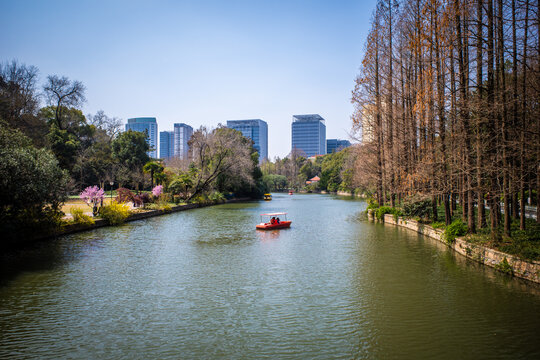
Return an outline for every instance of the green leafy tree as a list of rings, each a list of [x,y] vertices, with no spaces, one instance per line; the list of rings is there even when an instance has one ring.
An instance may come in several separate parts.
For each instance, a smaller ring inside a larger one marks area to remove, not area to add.
[[[9,240],[30,236],[38,232],[42,233],[56,224],[61,215],[60,206],[66,197],[65,189],[69,178],[65,171],[60,168],[57,160],[53,153],[48,150],[35,148],[31,143],[30,139],[18,131],[10,128],[4,122],[0,120],[0,197],[2,201],[0,208],[0,225],[1,233]]]
[[[155,174],[160,173],[162,173],[164,169],[163,165],[155,161],[149,161],[143,166],[143,170],[145,173],[149,173],[151,177],[151,186],[153,189],[154,185],[154,178]]]
[[[138,132],[130,130],[120,134],[112,143],[112,148],[113,158],[118,162],[122,163],[122,164],[131,168],[136,167],[142,168],[142,166],[148,162],[150,158],[147,153],[150,148],[147,142],[147,134],[143,132]]]
[[[143,167],[150,159],[147,153],[150,148],[147,141],[148,135],[144,132],[138,132],[129,130],[120,134],[112,141],[112,155],[114,161],[121,165],[122,171],[122,182],[130,180],[135,182],[137,189],[138,189],[140,177]],[[120,177],[120,174],[116,174]]]

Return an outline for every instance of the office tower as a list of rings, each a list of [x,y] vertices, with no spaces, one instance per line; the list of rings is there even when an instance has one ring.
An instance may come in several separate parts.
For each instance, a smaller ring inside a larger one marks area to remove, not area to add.
[[[157,122],[155,117],[141,117],[139,118],[132,118],[128,119],[128,122],[125,127],[126,131],[130,130],[134,131],[143,132],[147,132],[148,136],[147,140],[150,146],[150,150],[147,154],[152,158],[157,158],[157,143],[158,129]]]
[[[193,128],[187,124],[181,123],[174,123],[174,156],[181,159],[188,159],[188,154],[189,148],[188,143],[193,133]]]
[[[319,114],[310,114],[306,115],[293,115],[292,130],[292,151],[297,150],[307,157],[326,154],[326,130],[325,121]]]
[[[227,127],[241,132],[243,136],[252,140],[253,140],[255,149],[259,155],[259,163],[261,163],[268,158],[268,127],[266,122],[260,119],[249,119],[245,120],[227,120]]]
[[[174,156],[174,132],[172,131],[163,131],[161,132],[160,133],[160,144],[159,151],[161,160],[162,159],[166,159],[170,158]]]
[[[352,146],[351,145],[350,141],[346,140],[334,139],[328,139],[327,142],[327,153],[330,154],[334,152],[338,152],[343,149],[347,147]]]

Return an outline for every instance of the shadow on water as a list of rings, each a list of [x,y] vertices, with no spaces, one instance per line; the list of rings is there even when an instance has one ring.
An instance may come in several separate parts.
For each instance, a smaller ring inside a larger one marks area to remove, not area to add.
[[[104,240],[104,232],[110,233],[111,229],[96,229],[96,230],[63,236],[50,240],[42,241],[28,245],[20,249],[6,251],[0,254],[0,287],[6,286],[20,275],[28,273],[38,273],[51,271],[64,266],[69,263],[78,261],[87,256],[101,250],[105,247]],[[119,234],[131,231],[130,225],[126,224],[116,228]]]

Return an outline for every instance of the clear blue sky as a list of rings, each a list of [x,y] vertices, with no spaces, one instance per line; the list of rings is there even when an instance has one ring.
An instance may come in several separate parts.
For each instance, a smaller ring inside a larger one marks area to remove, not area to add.
[[[291,150],[291,122],[293,114],[318,113],[326,119],[327,138],[348,138],[353,108],[350,102],[350,94],[363,54],[364,45],[375,1],[307,1],[233,1],[101,1],[95,0],[53,1],[0,0],[0,62],[15,60],[39,67],[41,82],[50,74],[63,75],[83,82],[87,88],[87,102],[82,110],[87,114],[102,109],[109,115],[123,118],[153,116],[157,118],[159,131],[172,130],[174,122],[184,122],[196,128],[202,125],[213,127],[230,119],[262,118],[269,124],[269,157],[286,156]]]

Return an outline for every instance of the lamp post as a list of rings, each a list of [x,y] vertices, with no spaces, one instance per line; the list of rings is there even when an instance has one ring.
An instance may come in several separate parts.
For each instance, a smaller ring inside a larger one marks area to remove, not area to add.
[[[111,187],[110,190],[110,201],[112,204],[112,196],[114,181],[110,181],[109,183]]]

